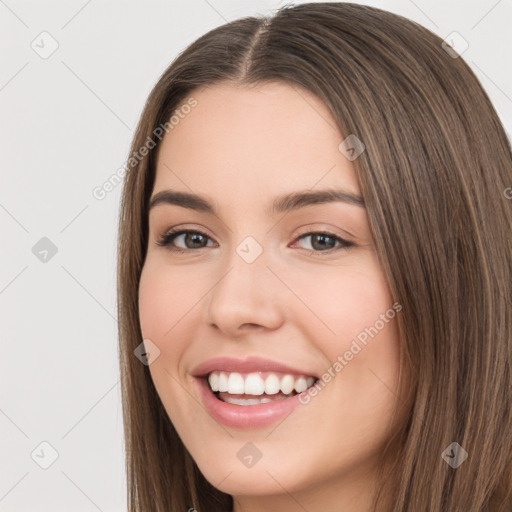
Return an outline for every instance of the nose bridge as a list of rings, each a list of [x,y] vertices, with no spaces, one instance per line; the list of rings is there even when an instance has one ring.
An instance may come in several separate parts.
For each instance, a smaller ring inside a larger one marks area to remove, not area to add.
[[[252,236],[246,236],[234,249],[226,261],[226,271],[213,288],[209,298],[208,313],[208,323],[217,325],[220,329],[233,334],[244,324],[250,324],[274,328],[278,326],[281,320],[281,306],[277,298],[279,282],[267,267],[269,263],[268,254],[261,243]]]
[[[235,246],[227,258],[226,264],[227,272],[216,287],[219,295],[224,294],[230,295],[233,293],[237,295],[240,301],[248,304],[251,302],[255,304],[259,303],[263,297],[262,286],[265,282],[267,291],[267,299],[269,290],[267,281],[270,273],[267,267],[268,263],[268,252],[264,250],[263,243],[258,242],[253,236],[246,236]]]

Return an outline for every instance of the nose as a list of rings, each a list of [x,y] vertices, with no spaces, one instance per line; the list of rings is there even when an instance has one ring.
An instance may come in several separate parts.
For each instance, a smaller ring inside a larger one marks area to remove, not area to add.
[[[226,270],[220,274],[208,297],[208,306],[206,310],[206,320],[208,325],[218,329],[228,337],[236,338],[256,330],[275,330],[284,322],[285,302],[285,287],[268,267],[265,252],[250,264],[236,253],[230,259]]]

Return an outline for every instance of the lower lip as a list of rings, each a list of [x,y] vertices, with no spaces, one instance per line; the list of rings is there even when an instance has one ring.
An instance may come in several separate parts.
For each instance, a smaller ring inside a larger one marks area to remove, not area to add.
[[[217,398],[216,397],[204,378],[195,378],[199,386],[203,403],[211,416],[217,421],[229,427],[246,429],[266,427],[285,417],[301,404],[299,398],[301,394],[297,394],[292,397],[262,404],[245,406],[227,403]]]

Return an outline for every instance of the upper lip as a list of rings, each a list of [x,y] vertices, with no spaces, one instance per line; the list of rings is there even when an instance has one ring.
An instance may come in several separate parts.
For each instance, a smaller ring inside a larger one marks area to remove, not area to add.
[[[237,372],[242,373],[259,372],[276,372],[295,375],[316,376],[311,372],[291,367],[278,362],[257,357],[252,356],[245,359],[237,359],[230,357],[217,357],[203,362],[194,368],[190,373],[196,377],[203,377],[213,371]]]

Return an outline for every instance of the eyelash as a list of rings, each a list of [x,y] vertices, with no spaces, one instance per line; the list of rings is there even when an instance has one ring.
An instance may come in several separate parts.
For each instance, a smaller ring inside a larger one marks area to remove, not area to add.
[[[207,247],[203,247],[194,249],[185,249],[173,246],[171,246],[171,242],[181,234],[198,234],[207,238],[211,239],[209,236],[202,232],[197,230],[185,230],[175,229],[169,231],[160,237],[156,244],[159,246],[166,247],[167,250],[174,252],[183,253],[191,251],[196,251]],[[341,245],[324,251],[318,251],[311,249],[310,251],[319,255],[325,254],[329,254],[336,250],[347,249],[355,245],[355,244],[329,232],[323,231],[315,231],[302,234],[293,241],[295,242],[312,235],[323,235],[333,239]]]

